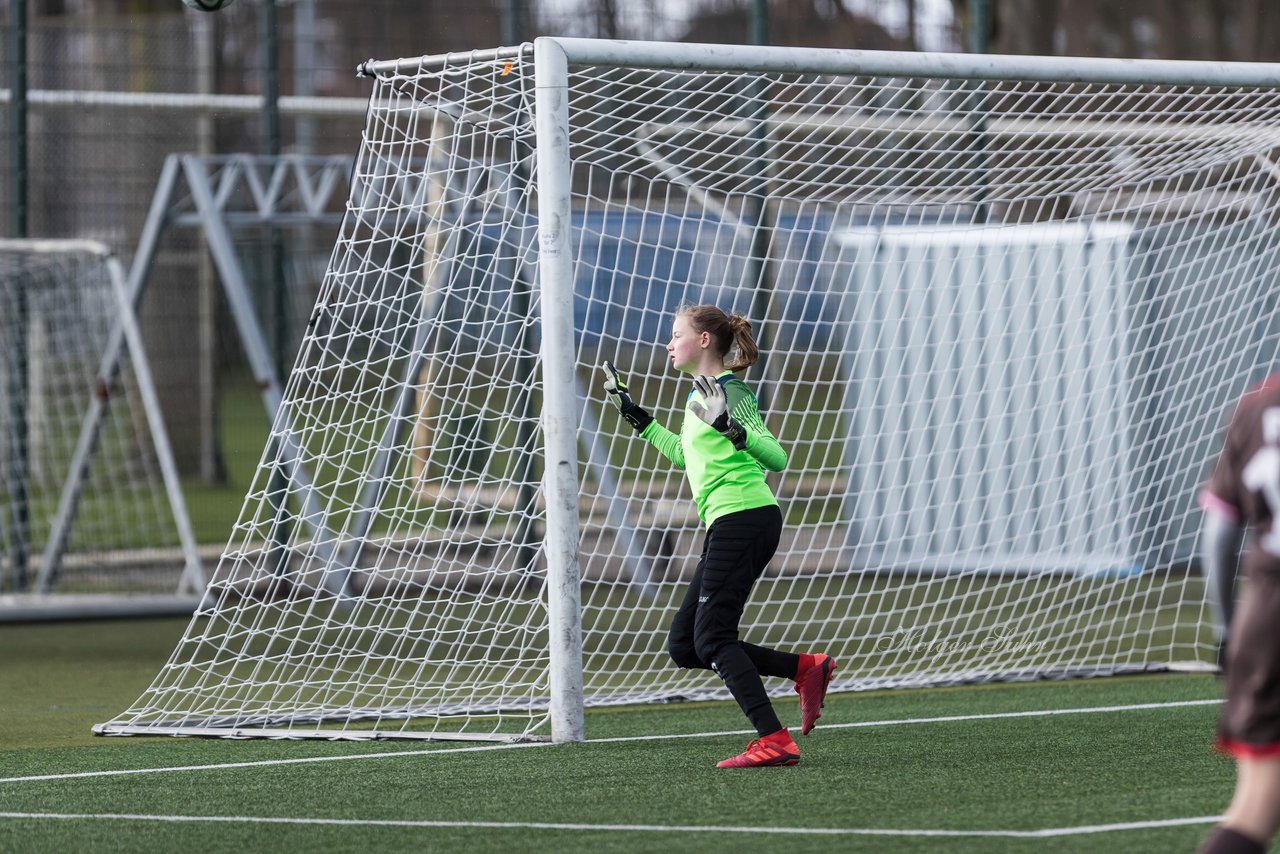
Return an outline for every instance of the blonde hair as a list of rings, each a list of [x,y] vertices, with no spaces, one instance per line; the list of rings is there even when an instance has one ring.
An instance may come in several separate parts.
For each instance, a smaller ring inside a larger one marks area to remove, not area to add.
[[[722,360],[726,368],[732,371],[742,370],[754,364],[759,358],[759,350],[752,333],[751,323],[745,316],[735,313],[727,314],[717,306],[703,304],[682,306],[677,311],[677,315],[686,317],[694,330],[710,334],[715,352]]]

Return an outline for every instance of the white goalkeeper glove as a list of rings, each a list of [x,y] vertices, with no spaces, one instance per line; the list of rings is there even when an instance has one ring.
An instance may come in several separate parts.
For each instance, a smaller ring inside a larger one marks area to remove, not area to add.
[[[690,403],[690,407],[697,416],[731,442],[737,450],[745,450],[747,438],[746,429],[728,413],[727,399],[723,388],[712,376],[700,375],[694,381],[695,389],[702,399],[702,403],[696,398]]]
[[[607,398],[618,410],[624,419],[628,421],[638,433],[642,431],[655,419],[648,412],[634,402],[628,393],[628,389],[620,374],[610,361],[606,360],[600,365],[605,377],[603,385]]]

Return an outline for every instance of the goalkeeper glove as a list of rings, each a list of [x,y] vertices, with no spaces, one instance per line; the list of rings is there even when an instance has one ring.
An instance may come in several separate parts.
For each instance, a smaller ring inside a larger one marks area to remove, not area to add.
[[[618,371],[610,361],[606,360],[600,366],[605,375],[603,386],[608,399],[618,410],[624,419],[633,426],[637,432],[643,431],[654,419],[648,412],[634,402],[630,396],[627,387]]]
[[[704,402],[699,402],[696,398],[690,403],[690,407],[698,417],[730,441],[737,450],[745,450],[747,438],[746,429],[729,415],[726,396],[722,387],[714,378],[703,375],[696,378],[694,382],[696,391],[700,394]]]

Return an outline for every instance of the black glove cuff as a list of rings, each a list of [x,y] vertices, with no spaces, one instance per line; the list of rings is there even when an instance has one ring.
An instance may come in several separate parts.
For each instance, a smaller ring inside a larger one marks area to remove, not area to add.
[[[633,404],[620,412],[624,419],[635,429],[637,433],[642,432],[654,419],[652,415],[638,405]]]
[[[729,416],[727,412],[722,414],[713,422],[712,427],[733,444],[736,450],[745,450],[747,441],[747,434],[745,428]]]

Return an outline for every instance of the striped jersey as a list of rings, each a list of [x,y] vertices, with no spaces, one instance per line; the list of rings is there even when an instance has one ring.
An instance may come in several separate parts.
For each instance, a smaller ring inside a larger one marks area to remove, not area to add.
[[[1253,543],[1243,556],[1246,575],[1262,571],[1274,573],[1280,571],[1280,533],[1274,520],[1280,509],[1280,374],[1273,374],[1247,391],[1241,398],[1229,420],[1220,454],[1200,495],[1200,506],[1226,516],[1242,527],[1252,525],[1256,528]]]

